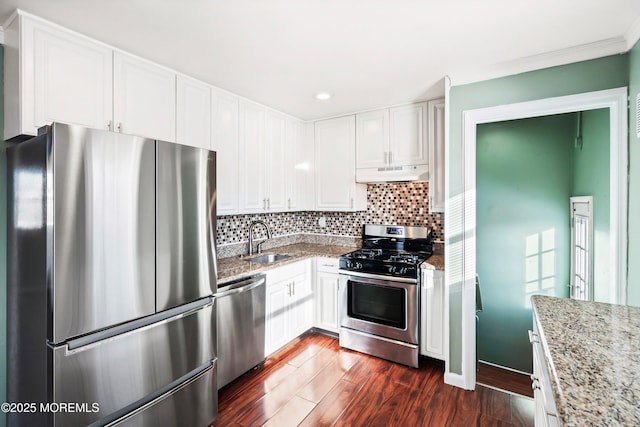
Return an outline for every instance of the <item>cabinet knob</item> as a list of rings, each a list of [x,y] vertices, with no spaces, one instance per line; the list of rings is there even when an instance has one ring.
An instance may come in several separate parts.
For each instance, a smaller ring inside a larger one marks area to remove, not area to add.
[[[117,132],[122,133],[122,123],[120,122],[118,122],[116,128],[117,128]]]
[[[388,159],[388,163],[391,164],[393,162],[392,157],[392,153],[393,152],[389,151]]]
[[[270,210],[270,198],[267,198],[267,209]]]
[[[384,163],[387,164],[389,163],[389,153],[390,152],[386,151],[384,153]]]
[[[354,209],[354,199],[355,198],[351,197],[350,202],[350,208],[353,209]]]
[[[107,129],[108,131],[112,131],[112,122],[110,119],[107,124]]]
[[[291,198],[289,198],[288,201],[288,209],[291,209]]]

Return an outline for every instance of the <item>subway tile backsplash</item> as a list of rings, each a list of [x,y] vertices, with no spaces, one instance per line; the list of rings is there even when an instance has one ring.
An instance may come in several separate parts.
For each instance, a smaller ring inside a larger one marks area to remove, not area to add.
[[[367,184],[367,210],[362,212],[318,212],[312,211],[235,215],[219,216],[217,224],[217,244],[221,246],[248,241],[248,228],[251,222],[259,219],[268,224],[274,237],[278,236],[283,241],[294,243],[309,240],[309,237],[302,237],[297,235],[315,235],[338,236],[349,238],[361,237],[362,225],[367,223],[384,224],[393,224],[413,226],[429,226],[435,241],[443,241],[444,227],[444,214],[428,212],[428,182],[412,182],[410,183],[385,183]],[[266,235],[262,227],[255,227],[255,237],[260,238]],[[326,227],[320,227],[318,220],[324,216]]]

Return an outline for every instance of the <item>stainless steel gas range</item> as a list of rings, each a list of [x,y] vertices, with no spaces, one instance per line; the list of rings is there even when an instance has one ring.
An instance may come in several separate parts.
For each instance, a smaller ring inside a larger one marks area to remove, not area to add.
[[[418,368],[418,345],[420,265],[433,253],[430,235],[427,227],[411,227],[392,225],[363,225],[363,248],[342,256],[339,261],[339,300],[340,346]]]

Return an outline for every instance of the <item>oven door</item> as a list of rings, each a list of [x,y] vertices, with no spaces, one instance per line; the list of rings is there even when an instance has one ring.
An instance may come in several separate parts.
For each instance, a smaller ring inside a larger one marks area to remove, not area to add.
[[[339,308],[340,326],[347,328],[413,344],[418,344],[418,315],[419,287],[415,280],[405,279],[398,281],[388,277],[365,274],[369,277],[360,276],[356,272],[347,274],[341,273],[339,284]]]

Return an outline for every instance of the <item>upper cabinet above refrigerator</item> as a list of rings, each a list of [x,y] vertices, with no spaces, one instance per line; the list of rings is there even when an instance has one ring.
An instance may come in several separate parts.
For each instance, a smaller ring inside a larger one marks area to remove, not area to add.
[[[217,291],[217,278],[215,245],[216,223],[216,160],[215,153],[207,150],[172,143],[157,141],[157,148],[157,275],[157,289],[156,302],[157,310],[160,311],[211,295]]]

